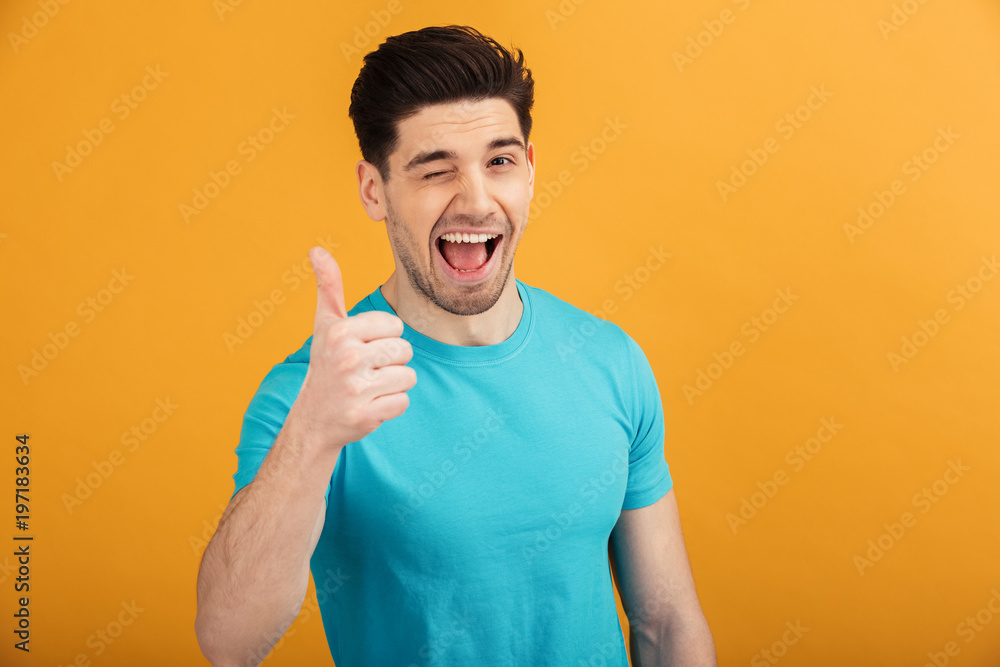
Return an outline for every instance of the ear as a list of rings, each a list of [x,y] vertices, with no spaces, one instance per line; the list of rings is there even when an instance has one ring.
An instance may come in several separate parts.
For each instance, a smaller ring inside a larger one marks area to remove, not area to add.
[[[361,202],[367,214],[373,221],[380,222],[385,220],[386,214],[384,184],[376,167],[371,163],[362,159],[356,164],[356,171]]]

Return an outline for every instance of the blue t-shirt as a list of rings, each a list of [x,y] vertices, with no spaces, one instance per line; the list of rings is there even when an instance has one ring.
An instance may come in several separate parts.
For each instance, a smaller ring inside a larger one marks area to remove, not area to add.
[[[436,341],[406,326],[402,336],[412,344],[417,383],[410,391],[407,411],[340,451],[328,489],[325,525],[310,563],[330,650],[337,666],[510,665],[628,665],[625,644],[617,613],[608,555],[608,538],[622,510],[652,505],[673,487],[664,453],[664,414],[652,369],[640,347],[620,327],[574,307],[543,290],[515,281],[524,310],[512,336],[493,346],[455,346]],[[236,492],[251,482],[278,434],[305,378],[312,338],[268,373],[247,409],[237,450]],[[378,288],[349,311],[349,315],[375,309],[394,313]]]

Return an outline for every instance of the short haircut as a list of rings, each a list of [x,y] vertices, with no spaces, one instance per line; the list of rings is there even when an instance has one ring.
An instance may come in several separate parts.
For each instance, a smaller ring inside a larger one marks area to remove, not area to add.
[[[349,115],[352,119],[363,158],[376,167],[383,181],[389,181],[389,157],[398,147],[398,122],[416,114],[425,106],[466,100],[477,101],[489,98],[500,98],[509,102],[515,111],[526,147],[532,124],[531,109],[533,104],[534,84],[530,69],[525,67],[523,54],[519,49],[507,50],[493,39],[468,26],[449,25],[428,27],[387,38],[378,48],[365,56],[362,68],[352,88]]]

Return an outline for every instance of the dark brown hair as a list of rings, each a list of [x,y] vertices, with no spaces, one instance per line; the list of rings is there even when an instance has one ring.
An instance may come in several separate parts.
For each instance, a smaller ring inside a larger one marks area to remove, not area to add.
[[[428,27],[387,38],[378,48],[365,56],[362,68],[353,86],[349,111],[364,159],[376,166],[384,182],[389,178],[389,157],[398,146],[398,122],[418,113],[423,106],[466,100],[476,101],[488,98],[502,98],[511,104],[516,113],[526,146],[532,123],[530,112],[533,104],[534,83],[521,51],[514,48],[516,56],[495,41],[469,26],[448,25]]]

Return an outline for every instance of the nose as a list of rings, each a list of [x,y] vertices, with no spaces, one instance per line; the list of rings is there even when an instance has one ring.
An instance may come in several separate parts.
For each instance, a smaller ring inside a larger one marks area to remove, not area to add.
[[[493,198],[488,180],[485,175],[478,173],[466,175],[459,179],[459,190],[454,201],[454,213],[466,215],[477,218],[484,218],[498,212],[499,208]]]

